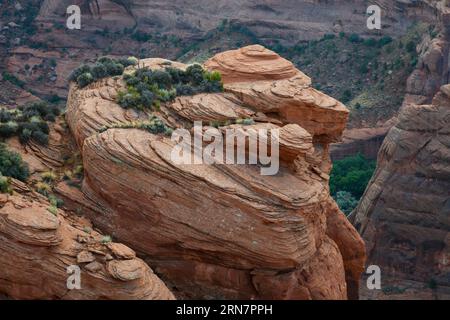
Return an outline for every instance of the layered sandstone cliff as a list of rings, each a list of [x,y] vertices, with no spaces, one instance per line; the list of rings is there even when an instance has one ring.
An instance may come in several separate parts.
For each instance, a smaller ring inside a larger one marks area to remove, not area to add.
[[[366,12],[369,5],[367,1],[357,0],[346,1],[336,0],[300,0],[279,1],[275,0],[258,2],[251,0],[232,1],[228,0],[211,1],[207,0],[161,1],[127,0],[116,1],[108,0],[88,0],[68,1],[44,0],[38,17],[40,22],[58,21],[64,16],[68,6],[75,4],[80,6],[84,19],[84,30],[108,27],[110,30],[121,31],[125,28],[137,28],[145,31],[175,34],[185,37],[198,37],[215,28],[225,19],[248,28],[261,39],[278,40],[290,45],[298,41],[316,39],[327,33],[333,32],[362,33],[369,35],[377,33],[366,28]],[[431,21],[434,17],[435,3],[440,1],[426,0],[417,1],[411,0],[377,0],[372,3],[380,6],[383,11],[383,19],[384,33],[395,35],[402,34],[413,20]]]
[[[167,137],[136,129],[100,129],[135,120],[148,118],[148,114],[122,109],[114,100],[124,85],[120,78],[102,80],[82,89],[72,84],[69,96],[66,118],[82,153],[85,175],[81,192],[61,184],[59,193],[83,206],[96,225],[136,250],[180,297],[209,298],[332,299],[356,298],[359,279],[365,256],[363,242],[329,195],[328,184],[330,166],[328,144],[339,139],[347,121],[348,111],[341,103],[313,89],[309,78],[276,54],[260,46],[252,46],[214,56],[205,65],[208,69],[220,71],[224,76],[225,92],[178,97],[155,113],[169,126],[191,128],[193,121],[218,121],[253,118],[255,127],[266,126],[280,129],[280,172],[273,176],[262,176],[257,165],[176,165],[171,161],[170,154],[174,143]],[[166,67],[169,63],[183,69],[183,65],[161,59],[146,59],[139,63],[153,69]],[[235,124],[219,128],[249,129],[243,125]]]
[[[444,85],[429,105],[406,104],[399,116],[398,122],[389,132],[380,150],[377,169],[360,203],[355,212],[354,223],[366,242],[368,257],[368,263],[381,266],[383,291],[369,291],[362,287],[362,298],[402,298],[449,299],[450,292],[450,170],[450,85]]]
[[[14,299],[174,299],[173,295],[164,284],[153,272],[146,263],[137,257],[133,250],[119,243],[105,242],[103,236],[93,229],[91,223],[86,219],[61,209],[51,212],[49,203],[45,197],[33,191],[20,181],[13,181],[14,194],[0,194],[0,292]],[[73,266],[80,267],[79,287],[67,286],[73,281],[68,277],[75,272]]]

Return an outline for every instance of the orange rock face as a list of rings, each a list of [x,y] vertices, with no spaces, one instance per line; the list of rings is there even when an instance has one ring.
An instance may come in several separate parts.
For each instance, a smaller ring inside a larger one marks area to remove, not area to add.
[[[138,129],[111,129],[98,133],[103,126],[126,122],[130,119],[145,119],[148,115],[123,109],[113,101],[123,84],[121,79],[100,81],[83,89],[72,86],[68,101],[67,121],[82,152],[85,174],[82,191],[75,194],[66,188],[61,188],[60,193],[84,206],[95,224],[141,254],[169,287],[176,287],[176,296],[193,298],[342,299],[357,297],[358,280],[365,260],[364,243],[328,194],[329,165],[328,144],[341,136],[348,114],[347,109],[339,102],[311,88],[309,79],[287,61],[259,45],[217,55],[205,67],[221,71],[225,81],[225,93],[206,94],[179,97],[156,113],[167,124],[175,128],[191,127],[194,120],[218,121],[251,118],[255,121],[254,125],[233,124],[218,128],[245,131],[251,128],[267,127],[280,129],[280,171],[274,176],[262,176],[257,165],[176,165],[169,158],[174,144],[169,137],[155,135]],[[148,59],[142,62],[153,68],[158,66],[158,60]]]
[[[277,80],[290,78],[297,75],[310,83],[310,78],[305,75],[296,68],[292,63],[260,45],[252,45],[236,50],[227,51],[216,55],[205,63],[205,67],[211,70],[219,71],[222,75],[223,80],[225,84],[237,82],[242,82],[260,80]]]
[[[164,284],[142,260],[131,254],[132,250],[122,244],[114,243],[102,244],[103,236],[92,229],[88,221],[76,218],[59,209],[56,214],[49,212],[49,204],[44,197],[29,190],[19,182],[15,182],[21,188],[20,193],[16,192],[12,195],[0,194],[0,292],[16,299],[174,299],[173,295]],[[80,270],[80,288],[69,289],[67,285],[70,275],[66,269],[71,266],[78,266]]]

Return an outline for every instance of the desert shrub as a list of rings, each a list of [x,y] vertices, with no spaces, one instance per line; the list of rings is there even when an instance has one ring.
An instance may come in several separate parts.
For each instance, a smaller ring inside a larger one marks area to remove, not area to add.
[[[149,120],[145,121],[134,121],[130,122],[120,123],[101,128],[99,132],[103,132],[107,130],[112,128],[129,129],[131,128],[145,130],[151,133],[155,134],[159,134],[161,133],[167,135],[171,135],[172,129],[164,124],[164,122],[159,118],[155,116],[151,116]]]
[[[348,40],[353,43],[358,43],[363,41],[359,35],[354,33],[349,36]]]
[[[409,41],[406,45],[406,50],[410,53],[415,53],[416,51],[416,45],[414,41]]]
[[[60,111],[58,107],[56,106],[50,105],[45,102],[41,101],[37,102],[30,103],[20,107],[19,108],[22,112],[23,118],[28,119],[34,116],[39,116],[43,118],[44,118],[49,115],[53,116],[57,116],[60,115]]]
[[[5,109],[1,108],[3,109],[0,109],[0,122],[5,123],[3,122],[7,122],[13,119],[12,117],[12,113],[9,110]]]
[[[161,119],[156,117],[154,117],[147,123],[143,124],[142,128],[154,134],[162,133],[166,133],[168,129]]]
[[[45,196],[49,196],[50,192],[51,194],[52,189],[50,185],[44,182],[39,182],[35,184],[36,191]]]
[[[106,244],[112,242],[112,237],[108,235],[106,235],[102,237],[101,242],[101,243]]]
[[[69,76],[69,80],[72,81],[76,81],[78,77],[85,73],[89,73],[91,70],[90,66],[86,64],[84,64],[73,70]]]
[[[20,87],[24,87],[25,83],[25,82],[16,77],[16,76],[5,71],[2,74],[3,79],[6,81],[8,81],[13,84]]]
[[[135,31],[131,36],[131,38],[139,42],[146,42],[150,40],[151,39],[151,35],[147,33],[139,31]]]
[[[13,136],[16,135],[18,129],[18,125],[17,122],[13,121],[9,121],[6,123],[0,123],[0,136],[3,137],[8,138]]]
[[[381,38],[378,42],[379,47],[382,47],[392,42],[394,40],[389,36],[385,36]]]
[[[357,205],[358,204],[358,200],[349,192],[345,191],[338,191],[335,196],[336,202],[342,211],[347,215],[349,215]]]
[[[0,192],[3,193],[12,193],[12,189],[10,185],[10,179],[11,178],[3,176],[0,172]]]
[[[57,175],[52,171],[46,171],[41,174],[41,178],[46,182],[52,182],[56,180],[57,179]]]
[[[77,165],[73,171],[73,174],[77,177],[82,177],[84,173],[84,170],[83,165]]]
[[[48,124],[37,116],[34,116],[29,119],[25,119],[29,122],[21,122],[18,127],[19,137],[20,142],[24,144],[28,142],[32,139],[38,143],[44,145],[48,144],[48,140],[49,128]]]
[[[176,96],[185,95],[191,95],[204,92],[223,92],[223,86],[220,73],[216,71],[211,72],[204,70],[199,64],[189,66],[185,71],[168,66],[165,70],[151,70],[147,68],[138,69],[132,74],[127,74],[123,76],[124,80],[127,85],[127,91],[118,93],[118,103],[124,108],[133,108],[141,110],[148,109],[158,109],[161,102],[167,102],[173,100]]]
[[[123,65],[124,67],[133,66],[138,64],[138,59],[135,57],[130,57],[126,58],[122,58],[118,60],[118,63]]]
[[[350,101],[352,97],[352,95],[353,95],[351,90],[349,89],[345,89],[347,90],[344,90],[340,98],[340,100],[344,103],[346,103]]]
[[[95,80],[93,76],[90,72],[86,72],[77,77],[76,81],[79,86],[83,88],[91,83]]]
[[[59,208],[63,206],[64,205],[64,201],[61,199],[52,194],[51,193],[48,197],[48,199],[51,205],[57,208]]]
[[[92,65],[84,64],[72,71],[69,77],[69,81],[75,81],[80,87],[84,87],[97,80],[110,76],[115,76],[122,75],[124,71],[125,67],[137,64],[137,59],[133,57],[117,59],[112,59],[108,57],[101,57]]]
[[[49,212],[56,216],[58,211],[57,207],[52,205],[50,205],[47,209]]]
[[[244,118],[246,119],[236,119],[235,123],[238,124],[247,125],[251,125],[255,123],[253,119],[249,118]]]
[[[105,64],[103,64],[98,62],[92,67],[91,72],[93,78],[98,79],[106,77],[108,73],[108,70]]]
[[[73,177],[73,172],[70,170],[66,170],[65,172],[64,170],[63,179],[66,180],[71,180]]]
[[[28,165],[24,162],[19,154],[13,151],[11,151],[7,148],[6,144],[0,143],[0,172],[5,176],[12,177],[22,181],[26,181],[29,175],[29,170]]]
[[[194,95],[196,92],[194,88],[191,85],[187,84],[177,84],[175,87],[178,96],[179,95],[181,96],[186,95]]]
[[[377,46],[378,42],[374,38],[371,38],[364,40],[364,45],[371,47],[373,47]]]

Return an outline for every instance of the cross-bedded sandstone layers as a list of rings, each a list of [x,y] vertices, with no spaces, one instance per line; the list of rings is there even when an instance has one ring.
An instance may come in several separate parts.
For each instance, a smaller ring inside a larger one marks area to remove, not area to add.
[[[367,244],[368,263],[381,266],[384,292],[376,292],[379,298],[450,298],[450,292],[450,118],[450,85],[445,85],[435,97],[430,105],[422,105],[410,104],[405,106],[399,116],[399,121],[390,131],[383,144],[378,157],[378,167],[356,211],[354,222]],[[374,293],[366,290],[362,292],[362,297],[374,297]]]
[[[100,128],[135,119],[146,119],[145,114],[123,109],[113,102],[123,84],[121,79],[104,80],[80,90],[74,84],[69,95],[67,121],[82,151],[85,175],[81,194],[62,188],[61,193],[87,206],[95,223],[143,255],[165,282],[177,288],[179,296],[197,297],[296,299],[344,299],[357,296],[358,281],[365,258],[363,242],[330,197],[328,191],[329,167],[328,143],[339,139],[349,113],[341,103],[311,88],[309,79],[285,60],[261,46],[252,46],[213,57],[205,66],[223,71],[226,92],[179,97],[173,102],[162,106],[157,114],[172,127],[191,127],[194,120],[216,121],[252,118],[256,121],[253,125],[225,125],[219,128],[245,131],[253,127],[280,128],[280,172],[273,176],[262,176],[257,165],[175,165],[170,158],[174,143],[167,137],[136,129],[110,129],[98,134]],[[142,64],[155,68],[167,66],[167,61],[147,58]],[[234,57],[233,70],[222,70],[212,65],[227,66],[228,57]],[[276,70],[284,70],[282,80]],[[269,58],[270,64],[259,63]]]
[[[43,196],[33,192],[21,183],[16,181],[14,195],[0,194],[0,291],[13,299],[173,299],[173,295],[142,259],[137,258],[133,250],[119,243],[104,243],[102,235],[92,229],[89,221],[67,213],[60,209],[54,214],[49,211],[49,204]],[[67,268],[74,265],[80,267],[80,289],[69,290],[67,283],[69,276]]]

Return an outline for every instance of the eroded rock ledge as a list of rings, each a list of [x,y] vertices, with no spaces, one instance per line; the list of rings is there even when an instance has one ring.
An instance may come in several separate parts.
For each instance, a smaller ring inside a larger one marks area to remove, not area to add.
[[[55,215],[48,210],[50,204],[45,197],[31,190],[20,181],[12,181],[15,191],[12,195],[0,194],[0,291],[13,299],[174,299],[173,295],[142,259],[137,258],[133,250],[119,243],[102,243],[103,236],[93,229],[88,220],[58,209]],[[80,289],[68,289],[67,284],[68,276],[67,267],[77,265],[81,270]]]
[[[101,127],[149,117],[145,114],[123,109],[114,102],[123,85],[122,79],[105,79],[82,89],[72,84],[69,96],[66,119],[82,152],[85,174],[81,193],[61,186],[60,193],[83,204],[95,224],[138,252],[180,297],[209,298],[332,299],[356,298],[359,278],[365,259],[364,245],[360,237],[330,197],[328,187],[330,164],[327,145],[340,138],[349,112],[341,103],[313,89],[309,78],[276,54],[259,45],[219,54],[206,63],[205,67],[223,73],[225,92],[178,97],[174,102],[162,106],[157,115],[173,128],[192,125],[194,120],[217,121],[250,118],[256,121],[255,126],[268,125],[281,128],[281,168],[276,176],[261,176],[256,165],[176,165],[169,160],[173,144],[169,137],[159,136],[137,129],[109,129],[99,134]],[[170,62],[160,59],[145,59],[140,63],[153,68],[164,68]],[[232,125],[238,129],[243,125]]]

